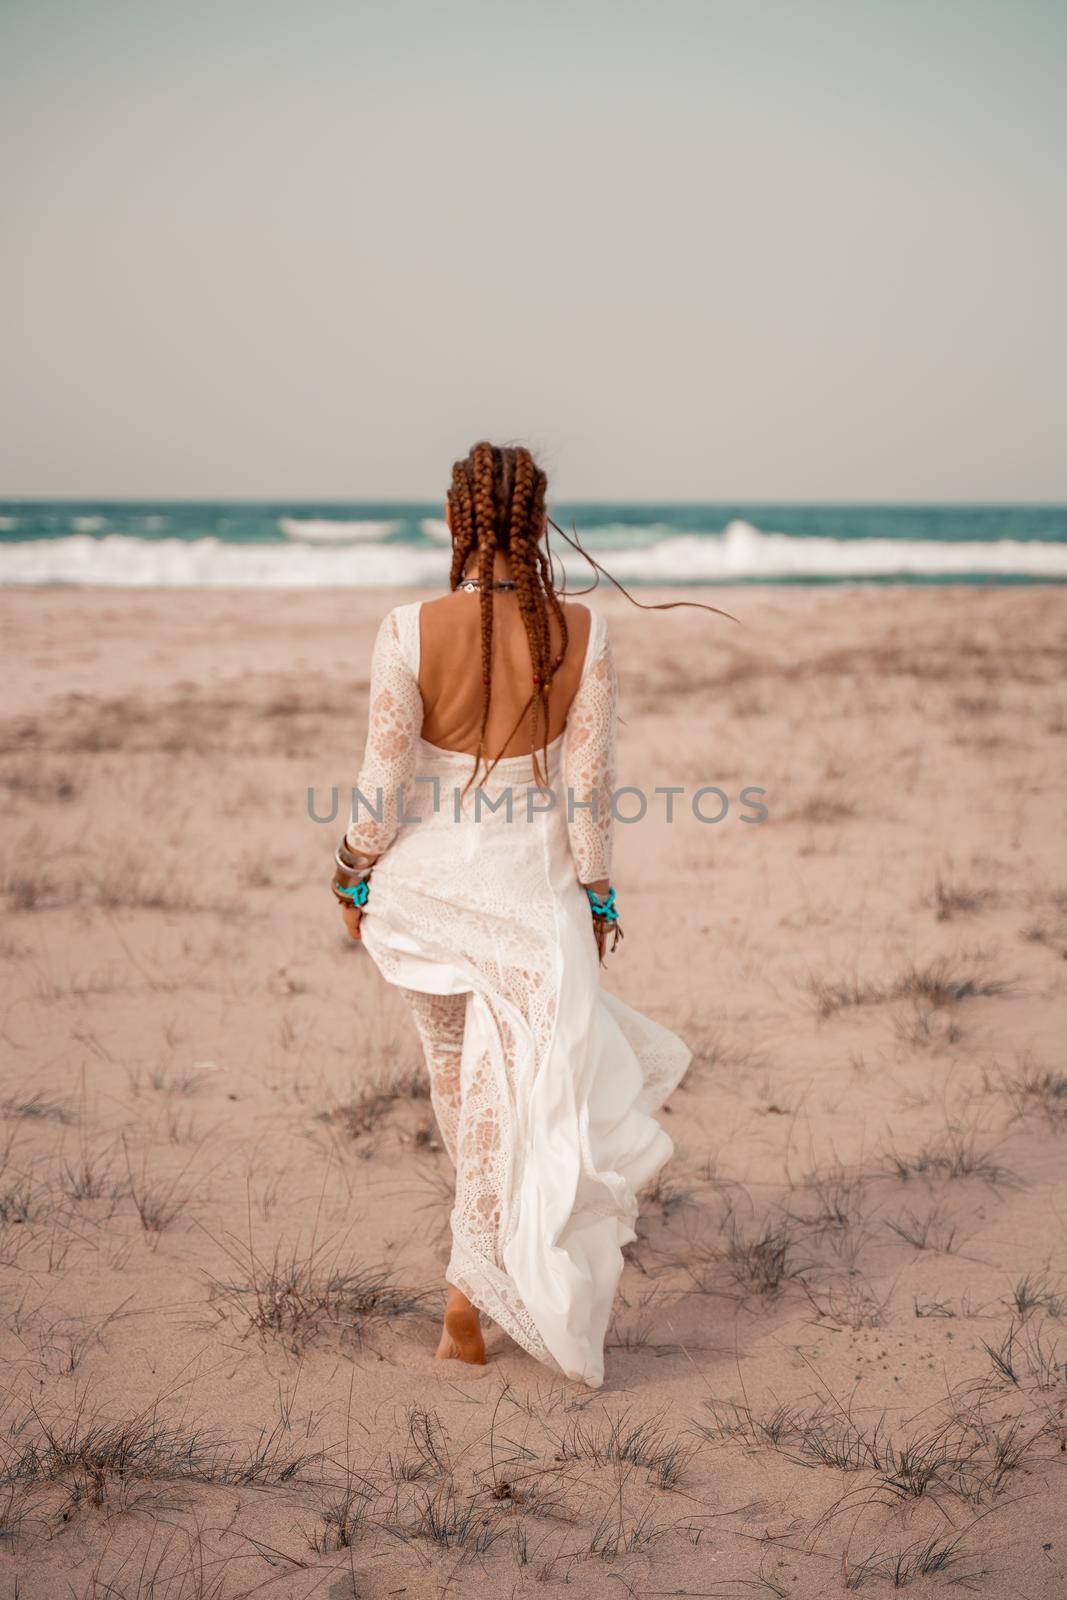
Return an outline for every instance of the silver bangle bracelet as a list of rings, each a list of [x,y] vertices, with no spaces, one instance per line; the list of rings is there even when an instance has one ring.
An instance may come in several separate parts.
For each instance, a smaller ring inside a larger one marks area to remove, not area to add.
[[[355,850],[348,844],[347,829],[338,844],[335,853],[335,858],[339,864],[350,870],[371,870],[377,859],[366,862],[366,853]]]
[[[346,861],[342,854],[343,846],[339,846],[335,851],[335,862],[339,868],[352,875],[359,875],[368,876],[374,867]]]

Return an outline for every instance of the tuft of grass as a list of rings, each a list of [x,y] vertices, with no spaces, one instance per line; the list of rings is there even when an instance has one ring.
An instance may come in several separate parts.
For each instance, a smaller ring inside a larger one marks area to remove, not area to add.
[[[746,1292],[770,1296],[776,1294],[784,1283],[802,1276],[808,1267],[797,1262],[795,1255],[799,1242],[798,1230],[787,1217],[778,1221],[766,1220],[751,1231],[746,1231],[732,1212],[726,1222],[726,1246],[724,1257],[733,1280]]]
[[[75,1201],[92,1201],[108,1197],[114,1200],[119,1198],[121,1188],[106,1157],[94,1153],[86,1147],[75,1161],[65,1160],[62,1167],[62,1178],[64,1193]]]
[[[692,1045],[694,1065],[730,1074],[749,1076],[768,1070],[770,1063],[764,1050],[746,1044],[724,1039],[720,1036],[709,1033],[706,1023],[698,1016],[694,1015],[686,1023],[686,1037]]]
[[[877,1552],[865,1558],[859,1565],[848,1568],[844,1586],[847,1592],[858,1592],[871,1579],[888,1582],[896,1589],[906,1588],[919,1579],[934,1576],[946,1577],[950,1586],[971,1589],[978,1587],[987,1570],[975,1564],[977,1558],[962,1549],[959,1538],[953,1540],[933,1539],[918,1541],[892,1556]]]
[[[813,1237],[818,1238],[826,1234],[842,1233],[863,1223],[866,1197],[866,1179],[860,1174],[850,1172],[840,1165],[834,1165],[824,1172],[813,1171],[805,1177],[802,1187],[800,1208],[788,1216],[810,1229]]]
[[[81,1411],[69,1420],[53,1420],[34,1410],[19,1432],[32,1434],[6,1469],[9,1481],[25,1484],[62,1483],[69,1497],[61,1513],[64,1522],[80,1507],[99,1508],[113,1502],[120,1508],[130,1507],[142,1486],[162,1481],[211,1479],[218,1457],[218,1443],[204,1434],[185,1434],[166,1427],[152,1410],[115,1423]]]
[[[499,1516],[487,1511],[477,1494],[464,1496],[457,1489],[453,1480],[449,1478],[434,1491],[417,1493],[412,1526],[407,1531],[409,1537],[426,1538],[444,1550],[462,1549],[473,1555],[482,1555],[489,1549],[501,1532]]]
[[[923,1001],[935,1007],[957,1004],[967,999],[999,997],[1011,993],[1013,986],[1011,981],[992,977],[977,964],[969,965],[965,961],[941,956],[921,965],[909,964],[898,977],[893,987],[892,998]]]
[[[0,1115],[13,1119],[19,1118],[38,1121],[49,1121],[64,1125],[71,1125],[76,1119],[74,1113],[63,1103],[41,1092],[12,1096],[0,1101]]]
[[[598,1466],[627,1463],[646,1470],[650,1482],[663,1489],[674,1489],[701,1446],[689,1444],[664,1426],[665,1410],[645,1418],[633,1420],[628,1410],[618,1415],[592,1418],[581,1415],[575,1418],[567,1432],[557,1443],[558,1459],[587,1460]]]
[[[269,1263],[261,1261],[252,1249],[227,1252],[246,1275],[236,1280],[209,1279],[212,1300],[223,1315],[237,1314],[247,1330],[278,1338],[295,1351],[327,1333],[358,1345],[373,1328],[425,1312],[426,1295],[395,1284],[388,1270],[380,1266],[340,1264],[338,1251],[328,1257],[326,1245],[313,1244],[306,1253],[279,1245]]]
[[[855,1331],[882,1326],[892,1293],[879,1296],[862,1273],[852,1268],[845,1274],[843,1282],[831,1283],[824,1289],[815,1293],[806,1282],[802,1282],[803,1289],[817,1316],[851,1328]]]
[[[128,1190],[144,1231],[149,1234],[159,1235],[182,1215],[189,1202],[189,1195],[180,1191],[187,1167],[168,1181],[158,1185],[150,1185],[146,1179],[147,1157],[143,1157],[140,1174],[135,1178],[126,1139],[122,1139],[128,1178]]]
[[[876,1469],[880,1463],[881,1421],[876,1422],[872,1430],[864,1432],[847,1412],[819,1406],[811,1409],[781,1405],[767,1415],[760,1415],[747,1407],[707,1400],[703,1403],[714,1419],[712,1425],[696,1423],[696,1431],[704,1438],[717,1441],[739,1440],[756,1450],[766,1445],[803,1464],[818,1464],[849,1474]]]
[[[629,1526],[619,1518],[617,1506],[606,1510],[593,1530],[584,1555],[611,1562],[624,1555],[647,1549],[667,1530],[656,1525],[653,1506],[647,1505]]]
[[[25,1491],[35,1486],[57,1485],[67,1492],[57,1514],[65,1523],[81,1508],[128,1510],[158,1493],[159,1486],[178,1482],[271,1486],[294,1482],[321,1460],[321,1454],[292,1449],[282,1422],[263,1432],[249,1449],[236,1448],[208,1430],[185,1431],[165,1425],[154,1406],[134,1416],[112,1422],[80,1406],[73,1416],[49,1417],[35,1407],[10,1432],[15,1447],[4,1465],[3,1480]]]
[[[1030,1386],[1042,1391],[1053,1391],[1067,1387],[1067,1362],[1061,1357],[1056,1342],[1047,1343],[1045,1325],[1036,1321],[1018,1323],[1013,1320],[997,1342],[981,1341],[992,1365],[995,1380],[1020,1390]]]
[[[284,1420],[280,1418],[271,1428],[262,1428],[255,1441],[242,1452],[235,1452],[223,1465],[215,1464],[213,1471],[214,1481],[237,1486],[280,1486],[302,1478],[321,1461],[321,1452],[303,1451],[293,1445],[289,1437],[289,1429]]]
[[[913,1001],[910,1006],[895,1015],[893,1019],[894,1033],[900,1043],[912,1049],[943,1049],[959,1043],[963,1036],[963,1030],[954,1016],[943,1008],[927,1003]]]
[[[908,1209],[895,1219],[887,1219],[886,1226],[902,1240],[917,1249],[947,1254],[953,1253],[957,1246],[957,1229],[946,1216],[943,1205],[934,1205],[923,1218]]]
[[[324,1555],[353,1547],[368,1529],[374,1491],[367,1486],[360,1485],[347,1488],[339,1495],[325,1504],[322,1511],[322,1529],[308,1541],[313,1551]]]
[[[1020,1061],[1014,1075],[1002,1075],[996,1087],[1007,1096],[1012,1107],[1014,1120],[1020,1120],[1028,1115],[1037,1115],[1058,1131],[1067,1127],[1067,1073],[1038,1065],[1031,1057],[1027,1056]]]
[[[422,1065],[414,1065],[392,1072],[384,1071],[359,1089],[352,1099],[335,1105],[320,1114],[320,1120],[338,1125],[348,1136],[354,1139],[373,1132],[398,1102],[405,1100],[421,1100],[429,1097],[429,1078]]]
[[[711,1213],[701,1214],[699,1210],[684,1215],[681,1231],[684,1244],[670,1253],[669,1261],[689,1278],[699,1294],[722,1293],[724,1275],[741,1293],[773,1297],[788,1281],[802,1280],[811,1265],[797,1258],[800,1244],[812,1232],[808,1221],[788,1214],[742,1222],[731,1204],[716,1221],[711,1235],[704,1223]]]
[[[980,1145],[978,1130],[949,1123],[943,1134],[924,1145],[913,1156],[902,1155],[890,1146],[885,1153],[891,1174],[905,1182],[916,1176],[951,1179],[977,1178],[994,1185],[1015,1181],[1012,1173],[993,1159],[994,1149]]]
[[[981,1341],[982,1347],[988,1355],[996,1376],[1002,1381],[1017,1387],[1021,1382],[1017,1364],[1016,1339],[1019,1331],[1013,1322],[997,1344],[991,1344],[986,1340]]]
[[[995,902],[996,896],[995,891],[989,887],[972,884],[958,878],[947,877],[939,870],[936,876],[931,901],[938,922],[947,922],[958,916],[974,915]]]
[[[976,1506],[992,1499],[1002,1490],[1010,1473],[1019,1468],[1049,1425],[1045,1416],[1029,1428],[1019,1416],[990,1423],[982,1412],[984,1389],[979,1385],[979,1399],[960,1412],[955,1407],[923,1429],[895,1437],[886,1430],[884,1413],[870,1424],[860,1423],[849,1403],[820,1404],[811,1409],[781,1405],[768,1414],[758,1414],[746,1406],[705,1401],[713,1422],[694,1424],[697,1434],[716,1443],[741,1443],[755,1451],[768,1447],[803,1465],[816,1465],[861,1478],[859,1486],[842,1497],[828,1515],[840,1509],[917,1502],[949,1492]]]
[[[1032,1274],[1027,1272],[1014,1286],[1008,1301],[1022,1321],[1036,1310],[1043,1310],[1050,1316],[1057,1319],[1063,1316],[1067,1307],[1067,1300],[1058,1288],[1053,1288],[1046,1272]]]
[[[950,1419],[926,1432],[915,1434],[900,1442],[886,1441],[878,1471],[877,1484],[902,1500],[918,1500],[936,1487],[947,1486],[952,1477],[958,1474],[966,1459],[966,1454],[954,1419]]]
[[[994,1498],[1004,1487],[1008,1475],[1020,1467],[1047,1426],[1045,1419],[1029,1431],[1020,1417],[1009,1419],[997,1426],[991,1426],[980,1414],[967,1421],[967,1432],[972,1442],[972,1453],[962,1462],[953,1486],[961,1498],[976,1506]]]
[[[809,988],[814,999],[818,1016],[824,1020],[844,1009],[860,1007],[879,1003],[887,997],[883,987],[870,982],[862,982],[856,977],[829,980],[812,977],[809,981]]]
[[[937,1008],[958,1004],[967,999],[1004,996],[1013,992],[1013,982],[990,975],[981,959],[939,956],[921,964],[909,963],[890,984],[860,980],[855,974],[839,979],[810,978],[808,986],[820,1017],[825,1019],[842,1010],[895,1001],[909,1001],[918,1006]]]

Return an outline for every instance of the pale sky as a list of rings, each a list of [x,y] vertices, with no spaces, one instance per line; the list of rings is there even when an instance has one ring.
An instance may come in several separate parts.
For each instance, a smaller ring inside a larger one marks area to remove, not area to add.
[[[1067,4],[1059,0],[175,0],[0,0],[3,247],[0,253],[0,496],[439,498],[454,460],[478,437],[529,441],[549,471],[557,499],[1067,500],[1067,206]]]

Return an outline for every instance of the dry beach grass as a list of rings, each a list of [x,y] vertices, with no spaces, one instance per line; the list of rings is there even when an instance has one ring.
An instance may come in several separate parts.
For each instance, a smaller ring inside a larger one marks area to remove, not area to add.
[[[723,788],[732,810],[717,827],[654,803],[645,822],[620,827],[616,873],[627,931],[606,983],[689,1038],[695,1064],[664,1115],[678,1154],[647,1196],[609,1337],[606,1387],[594,1394],[554,1379],[495,1331],[484,1371],[433,1363],[451,1187],[405,1010],[342,933],[326,887],[334,830],[307,819],[306,790],[351,782],[363,736],[370,637],[392,595],[2,591],[7,702],[0,730],[4,847],[0,878],[0,1593],[30,1600],[432,1596],[476,1583],[481,1594],[780,1596],[960,1591],[1051,1600],[1067,1591],[1067,881],[1063,599],[1058,589],[738,590],[724,601],[743,627],[687,612],[643,616],[605,596],[623,679],[622,782]],[[744,786],[768,791],[764,826],[739,821]]]

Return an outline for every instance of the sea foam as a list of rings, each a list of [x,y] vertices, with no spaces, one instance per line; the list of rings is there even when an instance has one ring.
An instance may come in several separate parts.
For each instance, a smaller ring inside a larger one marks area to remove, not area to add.
[[[92,537],[85,535],[0,543],[0,584],[66,583],[139,587],[362,587],[445,586],[448,572],[448,550],[438,538],[432,545],[328,537],[317,541],[290,533],[286,543],[230,543],[213,538],[145,540],[117,534]],[[733,521],[722,534],[678,534],[641,547],[595,545],[596,558],[621,582],[672,584],[766,580],[839,580],[990,577],[1067,580],[1067,543],[1038,540],[949,541],[945,540],[803,537],[762,531],[745,522]],[[583,584],[589,572],[580,556],[568,550],[567,567],[573,584]]]
[[[843,539],[764,532],[743,521],[733,521],[720,536],[676,535],[646,547],[595,553],[615,576],[650,582],[732,581],[759,578],[864,578],[983,575],[1067,578],[1067,544],[1033,540],[961,541],[869,538]]]

